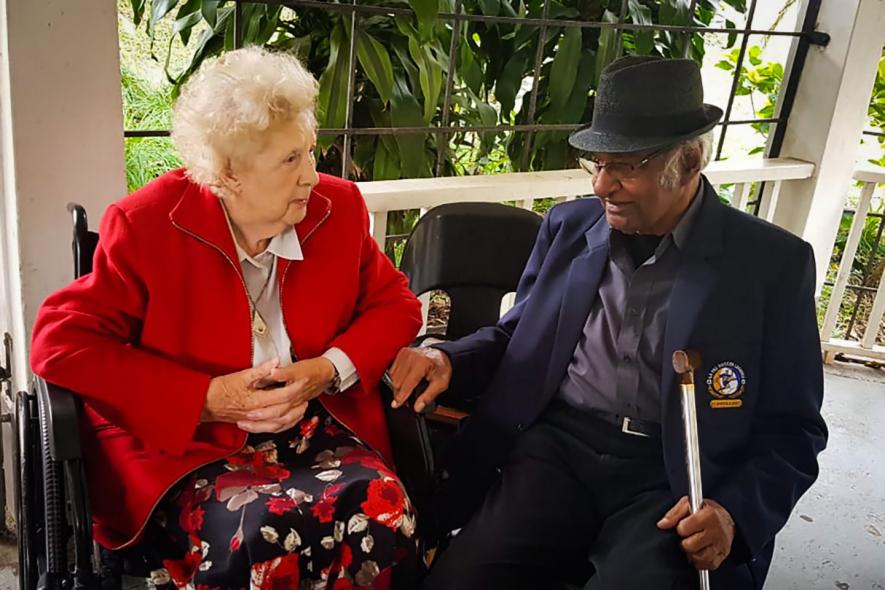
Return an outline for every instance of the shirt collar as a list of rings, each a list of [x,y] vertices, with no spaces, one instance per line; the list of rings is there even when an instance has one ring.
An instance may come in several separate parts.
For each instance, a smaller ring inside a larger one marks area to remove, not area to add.
[[[267,266],[260,261],[265,258],[267,254],[293,261],[298,261],[303,260],[303,253],[298,236],[293,226],[287,227],[284,231],[273,237],[265,251],[255,256],[250,256],[238,243],[228,214],[226,208],[222,207],[236,250],[239,262],[248,261],[259,268]]]
[[[700,206],[703,199],[705,184],[702,177],[699,181],[698,189],[694,197],[689,206],[672,231],[672,237],[675,244],[680,250],[684,250],[689,234],[700,209]]]
[[[672,243],[682,252],[699,211],[704,192],[704,182],[702,178],[696,193],[688,207],[671,232],[663,237],[653,255],[645,264],[651,264],[662,257]],[[623,269],[628,269],[632,272],[633,267],[624,241],[628,237],[618,231],[612,230],[609,236],[610,254],[615,262]]]

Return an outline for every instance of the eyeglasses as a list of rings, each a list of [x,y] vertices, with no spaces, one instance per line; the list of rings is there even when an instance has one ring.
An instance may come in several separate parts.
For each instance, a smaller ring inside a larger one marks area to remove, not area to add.
[[[667,152],[673,146],[667,146],[653,152],[638,162],[634,163],[619,161],[615,161],[604,163],[598,161],[595,156],[591,155],[586,158],[578,158],[580,166],[589,174],[595,178],[604,169],[613,178],[617,180],[627,180],[635,178],[643,167],[655,158]]]

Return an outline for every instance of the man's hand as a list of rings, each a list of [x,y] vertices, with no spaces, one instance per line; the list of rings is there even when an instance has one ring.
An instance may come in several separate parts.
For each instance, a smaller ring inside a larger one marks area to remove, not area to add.
[[[407,401],[417,385],[425,378],[428,382],[428,387],[417,399],[414,406],[415,412],[420,412],[438,396],[449,388],[452,372],[452,366],[448,355],[438,349],[427,347],[421,348],[404,348],[400,350],[390,370],[390,376],[394,387],[392,407],[397,408]]]
[[[663,530],[675,528],[682,539],[681,546],[696,569],[701,570],[716,570],[730,553],[735,534],[735,523],[726,509],[714,500],[705,499],[699,511],[691,516],[688,496],[683,496],[656,525]]]

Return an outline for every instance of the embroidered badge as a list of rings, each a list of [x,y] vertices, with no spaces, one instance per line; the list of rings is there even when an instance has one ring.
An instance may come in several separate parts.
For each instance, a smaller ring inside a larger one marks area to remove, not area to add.
[[[706,381],[708,393],[714,397],[710,402],[711,408],[740,408],[742,404],[740,397],[744,392],[746,383],[745,373],[740,366],[732,362],[723,362],[714,366],[707,375]]]

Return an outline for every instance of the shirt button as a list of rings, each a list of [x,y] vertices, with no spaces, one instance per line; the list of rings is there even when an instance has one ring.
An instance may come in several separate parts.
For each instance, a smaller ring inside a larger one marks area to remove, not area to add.
[[[629,307],[628,309],[628,313],[629,315],[634,317],[639,315],[639,311],[637,307]]]
[[[520,423],[521,424],[517,424],[516,429],[517,432],[522,432],[524,429],[524,424]]]

